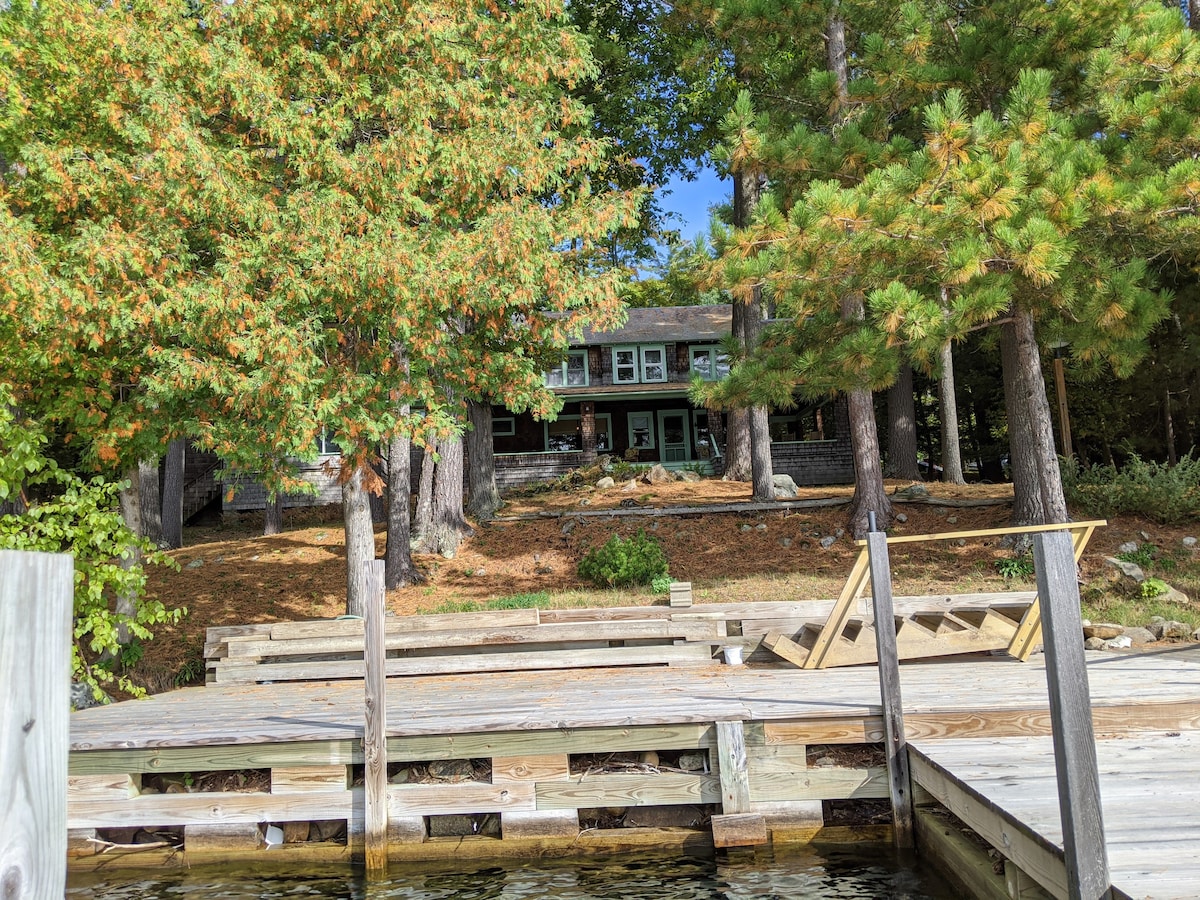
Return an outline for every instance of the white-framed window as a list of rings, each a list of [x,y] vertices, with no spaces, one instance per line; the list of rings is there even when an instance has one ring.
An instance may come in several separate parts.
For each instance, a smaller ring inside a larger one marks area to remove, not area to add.
[[[655,445],[654,414],[650,412],[629,412],[628,416],[629,446],[634,449],[653,449]]]
[[[644,346],[640,348],[641,358],[641,381],[646,382],[665,382],[667,378],[666,354],[664,345]]]
[[[692,412],[693,424],[693,441],[694,451],[698,459],[706,459],[717,458],[721,456],[720,449],[710,429],[709,413],[704,410],[696,410]]]
[[[560,364],[546,373],[546,385],[552,387],[584,387],[589,385],[589,379],[588,355],[586,350],[571,350]]]
[[[492,419],[492,427],[493,437],[510,437],[515,435],[515,417],[494,417]]]
[[[341,454],[341,449],[334,439],[333,432],[325,428],[318,436],[316,441],[317,449],[317,453],[322,456],[332,456]]]
[[[613,360],[613,381],[617,384],[638,383],[638,348],[634,346],[612,348]]]
[[[704,380],[719,380],[729,375],[730,367],[727,355],[718,347],[693,347],[690,352],[692,374]]]
[[[553,421],[545,421],[545,449],[550,452],[579,451],[583,450],[581,420],[580,415],[564,415]],[[612,447],[611,434],[611,414],[596,414],[595,418],[596,438],[596,448],[598,452],[610,452]]]

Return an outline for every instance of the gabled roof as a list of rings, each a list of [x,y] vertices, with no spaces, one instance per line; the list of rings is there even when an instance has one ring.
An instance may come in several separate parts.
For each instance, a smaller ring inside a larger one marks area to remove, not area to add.
[[[626,323],[623,327],[603,332],[586,330],[578,345],[656,343],[722,340],[731,333],[732,306],[728,304],[715,305],[648,308],[629,308]]]

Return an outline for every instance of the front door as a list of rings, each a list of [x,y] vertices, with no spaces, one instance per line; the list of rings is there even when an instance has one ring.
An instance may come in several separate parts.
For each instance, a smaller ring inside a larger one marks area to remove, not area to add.
[[[685,462],[691,459],[691,448],[689,434],[689,414],[687,410],[664,410],[658,412],[658,422],[661,439],[660,459],[664,462]]]

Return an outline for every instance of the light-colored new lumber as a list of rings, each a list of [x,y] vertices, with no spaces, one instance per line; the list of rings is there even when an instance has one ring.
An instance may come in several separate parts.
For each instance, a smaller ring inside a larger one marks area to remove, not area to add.
[[[537,782],[536,787],[537,809],[571,809],[620,806],[675,805],[721,803],[722,795],[719,777],[714,774],[684,774],[664,772],[656,774],[604,774],[572,775],[568,781]]]
[[[512,810],[502,813],[501,822],[502,835],[505,840],[539,838],[559,838],[573,841],[579,834],[579,815],[572,809],[531,811]],[[534,756],[508,757],[493,757],[492,762],[492,783],[498,785],[533,785],[537,782],[569,781],[569,758],[567,754],[544,754]]]
[[[74,566],[70,555],[0,550],[0,834],[0,894],[22,898],[63,897],[66,873],[62,863],[67,851],[67,763],[69,748],[68,700],[71,665],[71,632]]]
[[[750,803],[749,776],[747,762],[747,755],[743,725],[742,721],[721,721],[716,723],[719,762],[718,766],[722,791],[722,811],[728,814],[749,813]],[[718,846],[732,846],[728,844],[718,844]]]

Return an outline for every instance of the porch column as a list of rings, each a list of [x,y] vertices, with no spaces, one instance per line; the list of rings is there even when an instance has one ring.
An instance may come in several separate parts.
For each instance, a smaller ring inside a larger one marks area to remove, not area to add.
[[[591,401],[580,401],[580,410],[582,462],[587,464],[596,460],[597,456],[596,423],[595,416],[595,403]]]

